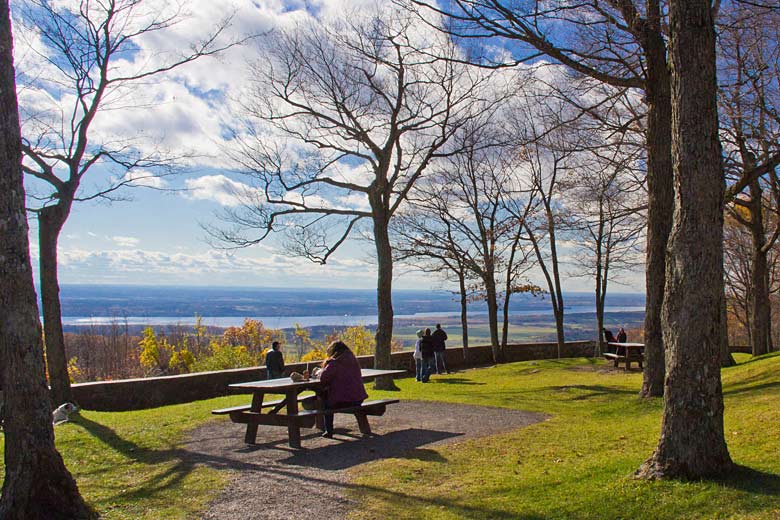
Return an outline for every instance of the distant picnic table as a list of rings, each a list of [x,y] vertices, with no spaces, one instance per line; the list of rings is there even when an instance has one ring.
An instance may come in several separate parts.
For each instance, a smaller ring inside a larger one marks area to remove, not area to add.
[[[287,427],[290,447],[301,448],[300,428],[322,427],[325,413],[347,413],[355,415],[361,432],[365,434],[371,433],[367,415],[383,415],[387,405],[400,402],[396,399],[364,401],[360,406],[325,410],[319,396],[327,387],[318,379],[312,378],[308,380],[295,382],[290,377],[233,384],[229,385],[230,389],[236,392],[252,393],[252,404],[215,410],[211,413],[217,415],[229,415],[232,422],[246,424],[245,442],[253,445],[256,441],[257,430],[259,424],[275,426]],[[391,370],[361,369],[361,375],[364,381],[383,376],[394,376],[407,373],[403,370]],[[284,395],[282,399],[267,402],[263,402],[266,394]],[[304,391],[314,391],[316,395],[300,396]],[[263,413],[263,408],[269,408],[269,412]],[[299,411],[298,403],[305,409]],[[284,408],[286,413],[278,413]]]
[[[640,369],[643,368],[643,352],[645,345],[642,343],[630,343],[608,342],[607,345],[612,351],[606,352],[602,355],[607,359],[614,361],[614,367],[618,367],[620,363],[624,363],[626,372],[629,370],[632,362],[637,362]]]

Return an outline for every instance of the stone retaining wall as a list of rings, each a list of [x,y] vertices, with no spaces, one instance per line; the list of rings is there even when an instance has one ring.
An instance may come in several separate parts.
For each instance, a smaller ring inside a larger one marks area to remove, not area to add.
[[[266,375],[264,367],[248,368],[170,376],[95,382],[76,384],[72,386],[74,400],[83,408],[91,410],[122,411],[148,408],[212,398],[229,394],[228,384],[264,379]],[[557,358],[557,343],[535,343],[508,345],[505,354],[508,362]],[[446,350],[446,362],[450,368],[457,369],[469,367],[491,365],[492,359],[490,346],[476,346],[468,349],[468,359],[464,360],[463,348],[450,348]],[[591,341],[566,343],[560,357],[593,357],[595,344]],[[405,369],[414,374],[414,362],[411,351],[392,353],[393,368]],[[359,356],[361,367],[373,368],[373,356]],[[306,368],[306,364],[289,364],[287,370],[301,372]]]

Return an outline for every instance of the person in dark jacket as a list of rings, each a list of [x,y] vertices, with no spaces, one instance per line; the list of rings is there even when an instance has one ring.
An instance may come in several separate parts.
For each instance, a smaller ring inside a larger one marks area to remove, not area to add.
[[[423,362],[422,377],[422,382],[426,384],[429,380],[431,375],[435,369],[435,345],[430,328],[426,328],[423,335],[420,348]]]
[[[285,368],[283,356],[280,350],[280,345],[278,341],[274,341],[272,344],[272,348],[266,354],[265,362],[268,379],[274,379],[284,377],[284,370]]]
[[[622,343],[626,343],[627,339],[627,335],[624,329],[621,327],[617,335],[617,342]]]
[[[434,345],[435,367],[437,374],[443,374],[448,372],[445,362],[445,351],[446,345],[445,343],[448,337],[445,331],[441,328],[441,324],[436,324],[436,328],[432,335]]]
[[[319,374],[320,381],[325,384],[327,388],[324,401],[325,409],[329,409],[358,406],[368,397],[363,384],[360,366],[356,358],[346,344],[341,341],[334,341],[327,349],[328,358],[323,363],[323,367]],[[324,418],[325,430],[323,437],[332,437],[334,428],[334,414],[326,414]]]

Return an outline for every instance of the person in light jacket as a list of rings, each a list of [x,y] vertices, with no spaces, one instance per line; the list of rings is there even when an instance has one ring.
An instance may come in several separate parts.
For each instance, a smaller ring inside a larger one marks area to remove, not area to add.
[[[425,332],[421,329],[417,331],[417,339],[415,345],[413,357],[415,362],[416,374],[416,381],[420,382],[422,381],[423,367],[423,359],[421,349],[422,338],[424,333]]]
[[[326,388],[324,403],[325,409],[332,409],[346,407],[359,406],[368,396],[364,387],[359,363],[350,349],[341,341],[335,341],[327,347],[328,358],[323,361],[323,367],[319,374],[320,381],[325,384]],[[325,429],[323,437],[332,437],[334,429],[334,418],[332,413],[324,415]]]

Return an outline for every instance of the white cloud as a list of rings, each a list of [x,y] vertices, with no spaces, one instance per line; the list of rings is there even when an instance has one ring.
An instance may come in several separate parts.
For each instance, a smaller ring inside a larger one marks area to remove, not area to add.
[[[116,244],[121,247],[135,247],[139,245],[141,241],[140,239],[134,237],[122,236],[114,236],[109,238]]]
[[[124,175],[123,180],[128,181],[134,186],[140,186],[158,189],[165,188],[168,184],[164,179],[147,170],[131,170]]]
[[[210,200],[216,202],[221,205],[233,207],[241,204],[242,200],[253,191],[251,187],[247,185],[233,180],[224,175],[207,175],[192,179],[187,179],[184,184],[188,191],[183,193],[186,197],[197,200]]]

